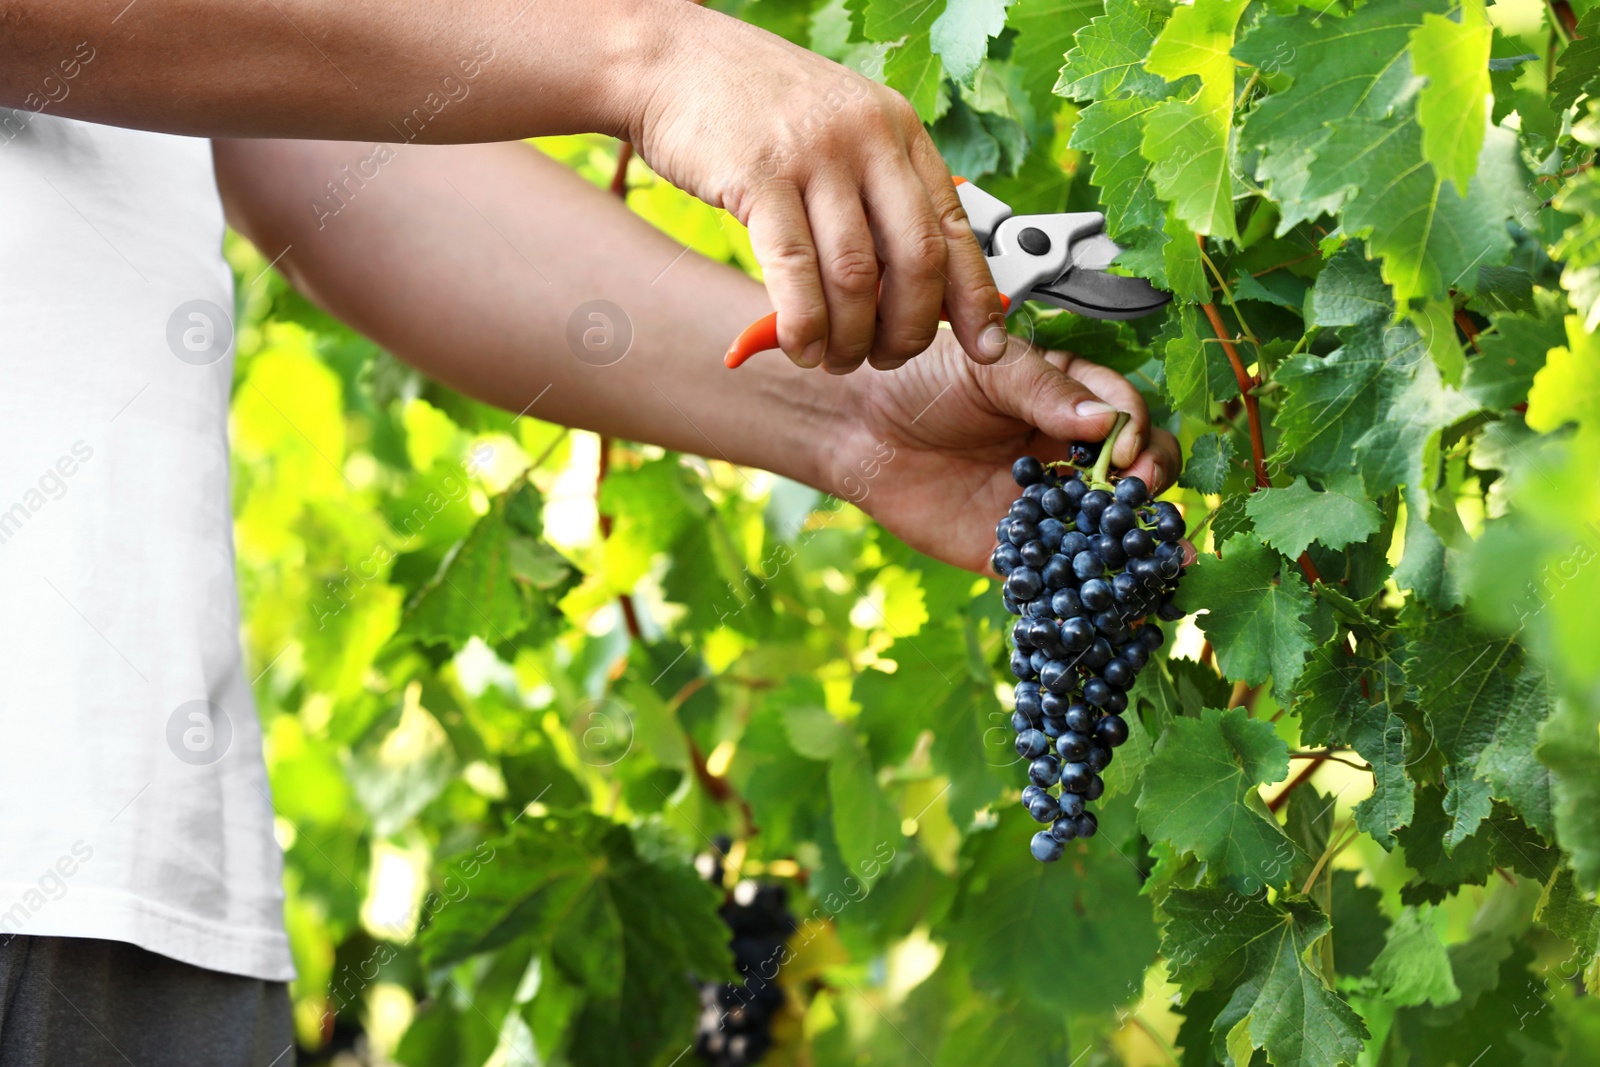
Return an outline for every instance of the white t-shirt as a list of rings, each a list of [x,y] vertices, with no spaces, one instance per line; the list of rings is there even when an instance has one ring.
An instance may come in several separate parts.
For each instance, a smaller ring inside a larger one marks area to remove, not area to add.
[[[228,407],[232,369],[232,280],[220,251],[224,225],[208,141],[114,128],[0,108],[0,496],[0,932],[122,940],[204,968],[278,981],[294,976],[282,919],[281,869],[256,713],[241,661],[229,498]]]

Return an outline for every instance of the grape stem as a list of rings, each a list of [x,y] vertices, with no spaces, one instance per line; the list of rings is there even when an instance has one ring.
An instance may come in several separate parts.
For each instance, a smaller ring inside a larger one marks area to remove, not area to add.
[[[1091,472],[1089,481],[1091,488],[1108,490],[1112,488],[1108,480],[1109,471],[1114,448],[1120,434],[1130,421],[1130,415],[1123,411],[1118,411],[1112,427],[1101,447],[1100,453]]]

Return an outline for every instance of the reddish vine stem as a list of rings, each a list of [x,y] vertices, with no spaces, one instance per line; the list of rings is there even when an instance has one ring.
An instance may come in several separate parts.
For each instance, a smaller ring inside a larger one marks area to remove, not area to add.
[[[612,440],[609,436],[601,435],[600,442],[598,472],[596,482],[596,501],[598,509],[602,490],[610,468]],[[639,640],[643,637],[636,610],[631,598],[627,593],[618,595],[619,606],[623,614],[626,627],[632,639]],[[599,513],[599,528],[603,539],[608,539],[612,531],[613,518],[602,510]]]
[[[1293,791],[1312,777],[1327,759],[1325,755],[1307,762],[1306,766],[1274,797],[1267,804],[1268,810],[1274,813],[1278,812]]]
[[[1454,313],[1456,324],[1471,345],[1474,351],[1480,351],[1478,340],[1479,331],[1464,309],[1457,308]]]

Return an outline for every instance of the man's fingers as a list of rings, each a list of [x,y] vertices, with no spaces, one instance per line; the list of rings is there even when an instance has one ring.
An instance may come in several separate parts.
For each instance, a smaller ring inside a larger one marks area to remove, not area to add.
[[[910,151],[911,160],[925,186],[947,246],[946,284],[944,305],[953,331],[965,352],[984,365],[998,361],[1007,351],[1006,317],[983,251],[972,231],[944,161],[924,131],[919,129],[913,136]]]
[[[814,367],[822,362],[828,334],[828,314],[818,270],[817,254],[804,206],[794,188],[785,186],[772,189],[751,208],[748,225],[752,248],[763,269],[767,291],[777,313],[778,339],[782,350],[800,366]]]
[[[822,290],[827,302],[828,337],[825,364],[832,370],[853,370],[866,360],[872,347],[877,303],[879,269],[871,232],[856,188],[843,183],[825,182],[808,189],[806,199],[820,270]]]
[[[1135,475],[1144,480],[1154,496],[1163,492],[1173,484],[1181,470],[1181,448],[1171,433],[1159,428],[1152,432],[1149,446],[1136,457],[1131,464],[1123,468],[1124,474]]]
[[[998,411],[1036,427],[1047,435],[1060,441],[1098,441],[1104,439],[1114,422],[1118,408],[1098,395],[1083,382],[1069,375],[1038,354],[1030,355],[995,367],[973,368],[972,374],[990,401]]]
[[[947,246],[925,187],[902,158],[876,169],[864,191],[872,228],[884,269],[878,308],[878,323],[871,352],[872,363],[897,363],[921,354],[933,341],[944,299]]]
[[[1119,436],[1112,458],[1115,465],[1126,467],[1147,448],[1150,439],[1150,423],[1147,405],[1138,390],[1122,375],[1111,369],[1082,358],[1052,354],[1049,360],[1062,368],[1063,372],[1081,381],[1098,396],[1130,415],[1130,421]]]

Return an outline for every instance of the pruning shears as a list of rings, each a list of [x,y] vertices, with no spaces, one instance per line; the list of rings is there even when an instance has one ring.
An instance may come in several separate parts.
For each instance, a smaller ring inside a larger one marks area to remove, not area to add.
[[[955,177],[957,193],[984,254],[1008,316],[1030,299],[1092,318],[1122,320],[1149,315],[1164,306],[1171,298],[1144,280],[1110,273],[1109,268],[1121,249],[1104,231],[1106,217],[1100,212],[1066,212],[1015,216],[1008,204],[962,178]],[[723,359],[728,368],[738,367],[757,352],[778,348],[776,312],[757,320],[737,337]]]

